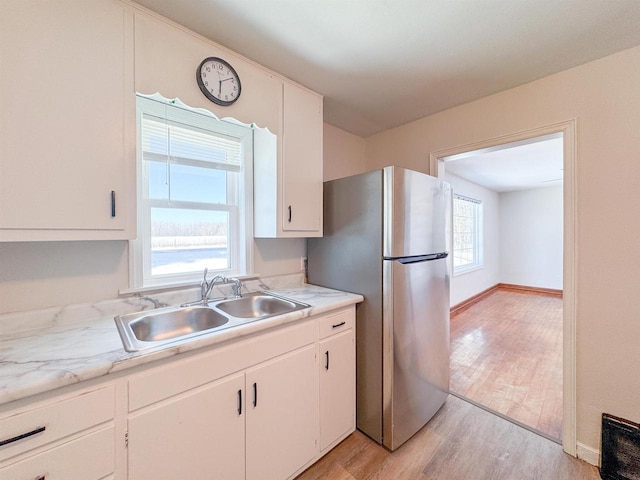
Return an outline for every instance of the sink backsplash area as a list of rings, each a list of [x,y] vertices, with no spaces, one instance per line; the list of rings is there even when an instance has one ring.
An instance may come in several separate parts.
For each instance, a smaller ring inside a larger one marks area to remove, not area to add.
[[[153,293],[139,293],[93,303],[66,305],[28,311],[0,314],[0,331],[3,337],[20,336],[25,332],[69,324],[90,322],[93,318],[97,319],[106,317],[175,305],[197,300],[200,296],[200,286],[191,288]],[[291,288],[304,284],[304,273],[284,275],[247,280],[242,282],[242,292],[247,293],[265,290],[271,290]],[[232,296],[232,285],[228,284],[215,285],[209,297],[213,298]]]

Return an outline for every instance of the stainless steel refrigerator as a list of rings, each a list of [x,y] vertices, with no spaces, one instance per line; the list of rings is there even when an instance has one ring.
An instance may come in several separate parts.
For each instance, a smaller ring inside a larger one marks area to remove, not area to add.
[[[362,294],[365,299],[356,309],[357,427],[373,439],[394,451],[428,422],[445,401],[449,391],[449,300],[452,196],[449,184],[431,176],[398,167],[385,168],[324,183],[324,238],[308,239],[307,246],[309,283]]]

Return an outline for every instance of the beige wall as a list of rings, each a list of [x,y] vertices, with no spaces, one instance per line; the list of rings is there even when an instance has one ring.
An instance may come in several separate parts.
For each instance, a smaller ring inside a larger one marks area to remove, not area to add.
[[[117,297],[118,289],[128,287],[128,241],[88,241],[86,242],[48,242],[0,243],[0,313],[30,310],[51,306],[90,302]]]
[[[54,306],[94,302],[118,297],[118,290],[129,287],[128,259],[128,241],[87,241],[83,242],[42,242],[0,243],[0,313],[24,311]],[[254,250],[254,272],[268,276],[300,272],[300,258],[306,255],[306,239],[291,238],[287,239],[256,239]]]
[[[640,185],[640,46],[486,98],[435,114],[366,139],[367,169],[383,166],[392,153],[394,158],[403,160],[403,166],[427,172],[430,152],[527,130],[575,118],[577,123],[577,436],[579,444],[599,450],[601,413],[607,412],[640,422],[640,383],[637,379],[640,368],[640,317],[636,299],[640,283],[640,217],[637,206]]]
[[[323,152],[324,161],[323,168],[324,180],[326,181],[361,173],[365,171],[365,139],[347,132],[331,125],[324,123]]]

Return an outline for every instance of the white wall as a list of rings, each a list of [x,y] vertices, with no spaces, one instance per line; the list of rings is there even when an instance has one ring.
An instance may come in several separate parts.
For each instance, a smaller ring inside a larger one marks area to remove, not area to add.
[[[580,66],[470,103],[468,103],[366,138],[367,169],[382,167],[390,157],[401,159],[404,167],[427,172],[430,152],[459,147],[576,118],[577,175],[576,179],[577,225],[575,250],[577,254],[576,340],[577,360],[577,437],[579,445],[598,451],[600,443],[601,413],[606,412],[640,422],[640,382],[635,380],[640,369],[640,323],[635,300],[640,282],[640,250],[637,245],[640,234],[640,217],[636,212],[640,178],[640,46]]]
[[[500,283],[504,283],[562,290],[563,280],[563,187],[547,187],[499,194],[500,212]]]
[[[323,150],[324,161],[323,168],[324,182],[364,172],[366,167],[365,156],[365,139],[347,132],[334,126],[324,123]]]
[[[470,197],[482,201],[483,227],[482,249],[483,257],[483,268],[460,274],[453,274],[450,291],[450,305],[454,306],[471,297],[499,283],[499,255],[500,251],[499,224],[499,195],[493,191],[447,172],[444,179],[452,185],[454,193]]]

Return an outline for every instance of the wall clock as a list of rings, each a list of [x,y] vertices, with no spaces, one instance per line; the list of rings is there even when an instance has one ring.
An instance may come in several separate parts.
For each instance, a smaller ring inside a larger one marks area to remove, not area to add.
[[[196,78],[198,86],[204,95],[211,101],[222,106],[228,106],[237,101],[241,93],[241,85],[239,77],[236,71],[229,63],[222,59],[215,57],[208,57],[201,62],[196,71]]]

